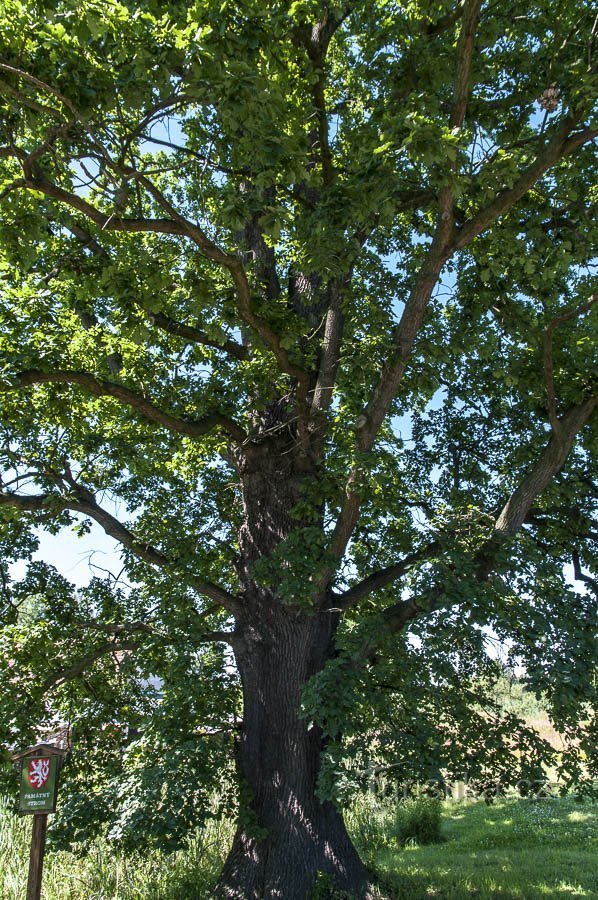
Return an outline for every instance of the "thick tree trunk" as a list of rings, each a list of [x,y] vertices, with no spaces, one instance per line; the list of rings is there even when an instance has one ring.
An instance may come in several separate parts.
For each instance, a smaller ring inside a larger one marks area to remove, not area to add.
[[[223,898],[305,900],[311,897],[318,871],[328,874],[335,887],[349,896],[362,899],[370,896],[368,874],[348,836],[342,817],[332,804],[320,801],[316,795],[322,740],[320,732],[299,716],[299,709],[303,687],[311,675],[322,667],[329,653],[334,625],[330,613],[310,614],[279,608],[268,617],[264,609],[258,630],[248,625],[236,651],[244,695],[244,720],[237,747],[237,764],[243,797],[237,833],[219,883],[218,896]]]
[[[237,739],[236,760],[240,786],[240,812],[237,832],[218,885],[217,896],[242,900],[309,900],[319,871],[328,875],[336,888],[360,900],[369,896],[369,877],[346,831],[342,817],[331,803],[321,802],[316,795],[323,741],[320,731],[299,716],[303,689],[311,676],[320,671],[334,651],[334,633],[338,624],[337,613],[317,609],[306,594],[307,610],[254,581],[256,562],[274,557],[282,542],[305,525],[313,525],[314,517],[303,523],[294,515],[305,476],[312,477],[317,469],[311,450],[296,439],[294,408],[285,399],[276,402],[255,424],[255,440],[235,458],[244,502],[244,519],[239,532],[238,572],[241,585],[242,613],[236,617],[234,649],[243,689],[243,724]],[[291,558],[281,565],[293,566]]]

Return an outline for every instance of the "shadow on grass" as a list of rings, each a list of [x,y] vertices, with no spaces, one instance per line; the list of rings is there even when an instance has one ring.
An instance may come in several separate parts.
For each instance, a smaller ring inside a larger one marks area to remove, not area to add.
[[[399,860],[396,855],[389,854],[379,860],[378,871],[383,895],[391,900],[416,900],[433,897],[454,899],[471,896],[482,898],[516,898],[528,900],[535,898],[551,898],[596,897],[598,885],[586,854],[559,855],[556,861],[539,855],[532,866],[528,865],[528,853],[486,851],[482,853],[457,854],[446,861],[431,861],[429,857],[406,861],[404,853]]]
[[[481,804],[446,808],[443,831],[447,841],[444,845],[408,847],[404,849],[384,847],[376,854],[375,863],[384,896],[394,900],[428,898],[509,898],[569,898],[598,896],[598,876],[595,864],[598,836],[595,805],[576,807],[573,801],[559,800],[543,802],[508,801],[489,808]]]

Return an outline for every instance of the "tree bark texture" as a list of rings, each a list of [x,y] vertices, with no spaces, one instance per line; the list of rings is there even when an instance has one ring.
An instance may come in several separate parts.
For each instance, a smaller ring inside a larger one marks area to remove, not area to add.
[[[328,874],[336,888],[355,898],[369,897],[368,874],[349,838],[341,814],[331,803],[319,801],[316,792],[323,742],[320,730],[299,716],[303,688],[310,677],[322,668],[331,651],[334,623],[330,612],[313,614],[275,610],[265,626],[263,619],[258,629],[249,626],[235,653],[243,685],[244,717],[236,748],[236,759],[242,799],[238,829],[220,880],[219,896],[229,898],[303,900],[311,897],[318,871]]]
[[[243,721],[236,743],[236,763],[240,786],[240,813],[236,835],[218,885],[219,898],[301,900],[311,897],[318,872],[328,874],[335,888],[354,898],[369,898],[369,876],[348,835],[341,814],[331,803],[320,801],[316,794],[323,740],[320,730],[300,716],[303,687],[334,653],[334,636],[338,622],[338,612],[308,609],[284,603],[276,594],[251,580],[252,567],[256,560],[269,553],[300,524],[291,512],[298,499],[305,459],[299,461],[296,447],[289,452],[289,438],[276,437],[281,422],[265,424],[275,432],[266,442],[270,446],[245,457],[238,467],[244,495],[245,517],[239,537],[239,574],[244,587],[242,613],[236,616],[234,651],[243,689]]]

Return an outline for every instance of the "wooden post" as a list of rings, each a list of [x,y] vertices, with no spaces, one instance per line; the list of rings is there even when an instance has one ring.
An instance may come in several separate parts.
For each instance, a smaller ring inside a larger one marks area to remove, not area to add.
[[[20,765],[19,813],[33,815],[29,865],[26,900],[40,900],[41,893],[43,862],[46,838],[48,813],[53,813],[56,807],[57,793],[61,763],[68,753],[67,749],[45,743],[40,743],[23,751],[13,754],[12,759]]]
[[[43,862],[48,817],[47,813],[38,813],[33,816],[32,836],[31,840],[30,857],[28,878],[26,900],[40,900],[41,893]]]

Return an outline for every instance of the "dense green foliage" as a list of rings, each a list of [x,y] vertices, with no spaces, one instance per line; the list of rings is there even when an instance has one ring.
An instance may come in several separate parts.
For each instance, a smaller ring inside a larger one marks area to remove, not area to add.
[[[336,654],[306,687],[303,714],[327,738],[320,794],[342,800],[382,768],[399,780],[498,774],[509,782],[557,764],[563,783],[590,783],[593,633],[591,509],[592,395],[592,249],[596,238],[591,115],[596,83],[592,5],[584,0],[452,4],[441,0],[279,3],[274,0],[143,0],[1,0],[0,33],[0,603],[0,738],[6,746],[26,743],[58,717],[75,727],[77,751],[67,763],[59,825],[67,843],[104,828],[115,839],[174,848],[211,813],[210,797],[230,781],[232,739],[243,716],[231,652],[233,622],[258,634],[268,615],[247,624],[251,597],[269,598],[272,615],[337,615]],[[32,560],[40,530],[87,529],[94,520],[122,545],[123,572],[76,590],[48,564]],[[523,662],[531,692],[542,692],[565,742],[561,755],[491,696],[500,669],[487,650],[496,638]],[[262,487],[288,462],[289,508],[258,507],[244,469],[263,452]],[[25,577],[11,580],[12,561],[29,561]]]

